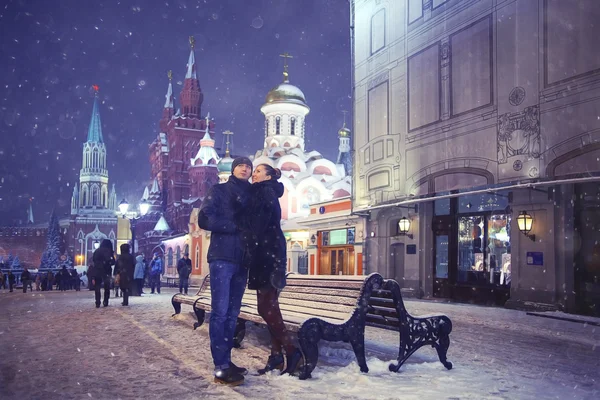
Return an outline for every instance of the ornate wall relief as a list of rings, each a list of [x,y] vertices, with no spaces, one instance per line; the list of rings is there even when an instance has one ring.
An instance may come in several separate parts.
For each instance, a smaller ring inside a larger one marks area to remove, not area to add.
[[[518,157],[518,160],[513,160],[513,168],[518,171],[522,166],[523,159],[540,158],[541,149],[541,142],[539,112],[539,105],[527,107],[522,112],[508,113],[503,114],[498,117],[498,163],[503,164],[508,162],[511,157]]]

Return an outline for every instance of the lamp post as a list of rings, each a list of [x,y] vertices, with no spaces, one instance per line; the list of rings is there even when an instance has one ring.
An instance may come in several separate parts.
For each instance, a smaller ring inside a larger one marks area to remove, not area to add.
[[[127,212],[129,207],[129,204],[124,198],[118,206],[123,218],[127,218],[130,222],[131,238],[132,246],[132,254],[134,255],[136,254],[135,243],[136,242],[135,233],[136,222],[144,216],[146,215],[149,210],[150,204],[146,200],[142,200],[139,206],[139,214],[137,213],[133,216],[127,216]]]

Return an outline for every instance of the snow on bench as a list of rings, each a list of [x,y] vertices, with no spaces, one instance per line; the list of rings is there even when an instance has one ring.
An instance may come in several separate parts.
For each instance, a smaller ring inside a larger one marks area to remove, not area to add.
[[[343,341],[351,344],[362,372],[369,372],[365,357],[364,340],[365,326],[369,326],[396,331],[400,334],[399,354],[396,363],[390,363],[389,370],[397,373],[401,366],[416,350],[425,345],[430,345],[436,349],[440,360],[447,369],[451,369],[452,365],[446,358],[452,324],[449,318],[444,316],[413,317],[407,312],[402,299],[398,283],[393,280],[384,280],[381,275],[374,273],[368,276],[313,276],[290,274],[287,278],[287,286],[279,293],[279,303],[285,326],[288,330],[297,334],[301,349],[305,358],[305,364],[299,379],[309,379],[318,361],[318,343],[321,339],[329,341]],[[198,320],[194,325],[195,330],[204,322],[206,312],[210,312],[211,308],[210,275],[207,275],[196,295],[175,294],[172,299],[172,304],[175,310],[174,316],[181,312],[181,304],[191,305]],[[241,309],[236,328],[234,343],[238,348],[245,335],[245,323],[249,321],[260,324],[265,324],[257,309],[256,291],[247,289],[243,297]]]

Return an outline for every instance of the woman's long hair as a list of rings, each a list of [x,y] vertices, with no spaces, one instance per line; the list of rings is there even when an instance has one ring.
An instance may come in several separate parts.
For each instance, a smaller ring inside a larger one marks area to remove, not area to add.
[[[271,177],[271,179],[276,180],[280,179],[282,175],[282,173],[280,169],[276,168],[273,167],[268,164],[258,164],[265,169],[266,175]]]

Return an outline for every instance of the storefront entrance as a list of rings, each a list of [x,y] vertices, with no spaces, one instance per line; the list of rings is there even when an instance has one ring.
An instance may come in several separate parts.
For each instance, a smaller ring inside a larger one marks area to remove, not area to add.
[[[434,296],[475,303],[503,305],[508,299],[510,291],[511,275],[510,233],[511,215],[507,212],[508,200],[507,196],[501,193],[496,195],[477,195],[437,201],[433,223],[434,243],[433,255],[434,263]]]
[[[319,273],[322,275],[354,275],[354,247],[331,247],[321,249],[320,269]]]

